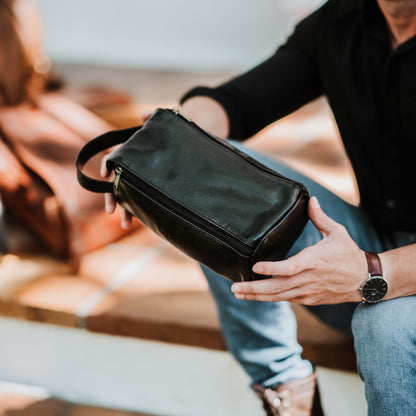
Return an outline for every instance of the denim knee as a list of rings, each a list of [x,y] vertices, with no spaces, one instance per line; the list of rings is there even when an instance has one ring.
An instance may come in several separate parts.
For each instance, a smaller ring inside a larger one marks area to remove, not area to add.
[[[374,305],[361,304],[357,307],[353,317],[352,328],[354,339],[354,345],[357,357],[357,365],[360,376],[365,382],[367,399],[369,407],[369,414],[380,415],[411,415],[416,407],[416,323],[415,315],[416,307],[416,295],[387,301]]]

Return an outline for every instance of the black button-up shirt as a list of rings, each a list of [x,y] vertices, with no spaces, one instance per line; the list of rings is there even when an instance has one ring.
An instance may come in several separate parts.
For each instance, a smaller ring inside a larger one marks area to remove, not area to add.
[[[416,36],[410,39],[393,50],[386,21],[375,0],[331,0],[298,24],[286,43],[279,48],[273,56],[252,70],[216,88],[197,87],[184,96],[183,101],[192,96],[207,95],[219,101],[227,111],[230,121],[230,137],[242,140],[251,136],[270,123],[284,116],[322,94],[327,96],[336,120],[347,153],[354,168],[360,192],[362,206],[377,226],[385,230],[416,230],[416,211],[413,192],[416,178]]]

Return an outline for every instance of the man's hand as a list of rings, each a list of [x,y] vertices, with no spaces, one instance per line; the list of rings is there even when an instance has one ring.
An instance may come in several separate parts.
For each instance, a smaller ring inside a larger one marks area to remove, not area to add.
[[[113,194],[108,193],[104,195],[105,201],[105,210],[107,214],[111,214],[115,211],[117,204],[115,198]],[[123,208],[121,208],[121,228],[127,229],[131,227],[132,217],[130,213]],[[108,155],[104,156],[101,162],[100,175],[104,178],[109,177],[110,173],[107,168],[106,163],[107,159],[112,155],[108,154]],[[143,111],[141,116],[143,123],[149,119],[153,113],[153,111]]]
[[[266,301],[288,301],[307,305],[334,304],[346,302],[361,302],[361,296],[358,289],[366,278],[367,272],[367,265],[364,252],[354,242],[344,227],[327,216],[322,210],[316,197],[311,197],[309,204],[309,216],[315,226],[321,233],[323,238],[320,242],[301,251],[292,257],[282,261],[270,262],[258,262],[253,267],[253,271],[259,274],[274,275],[270,279],[232,284],[232,290],[238,299]]]
[[[105,210],[107,214],[111,214],[115,211],[117,204],[114,195],[110,193],[104,194],[105,206]],[[131,227],[132,220],[132,216],[125,209],[121,207],[121,226],[123,229],[127,229]],[[108,154],[108,155],[104,156],[101,163],[100,175],[104,178],[110,177],[110,173],[107,169],[106,164],[107,159],[112,155]]]

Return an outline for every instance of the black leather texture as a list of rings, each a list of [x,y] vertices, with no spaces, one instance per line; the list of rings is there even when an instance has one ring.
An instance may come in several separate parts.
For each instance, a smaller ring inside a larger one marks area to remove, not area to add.
[[[113,188],[117,201],[144,224],[192,258],[233,281],[253,280],[266,277],[252,273],[251,267],[259,260],[278,260],[283,258],[303,229],[308,219],[307,212],[308,193],[303,185],[283,177],[250,157],[223,140],[214,137],[172,110],[158,109],[153,116],[110,156],[107,162],[108,169],[117,171],[116,184]],[[80,171],[83,163],[77,163]],[[85,180],[80,180],[81,184],[85,185]],[[101,187],[100,192],[109,187]]]

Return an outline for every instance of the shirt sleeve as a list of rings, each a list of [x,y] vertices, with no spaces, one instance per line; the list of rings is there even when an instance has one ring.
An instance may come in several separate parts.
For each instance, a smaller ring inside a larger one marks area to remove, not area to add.
[[[237,140],[243,140],[250,137],[269,124],[287,115],[322,94],[322,89],[314,44],[316,39],[320,17],[320,9],[298,24],[290,37],[269,59],[252,69],[215,88],[200,86],[189,91],[181,98],[181,103],[194,96],[208,96],[219,102],[224,108],[228,115],[230,126],[230,137]]]

